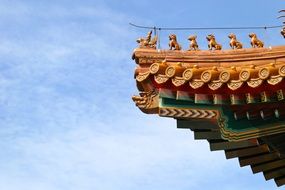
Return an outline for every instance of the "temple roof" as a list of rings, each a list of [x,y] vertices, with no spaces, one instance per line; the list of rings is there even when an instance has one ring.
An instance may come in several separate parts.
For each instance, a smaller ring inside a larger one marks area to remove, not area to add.
[[[185,86],[194,89],[198,89],[204,87],[214,91],[223,88],[227,88],[233,91],[246,86],[253,88],[259,87],[264,83],[271,85],[276,85],[282,82],[285,75],[285,46],[284,46],[267,49],[246,49],[236,50],[214,51],[176,51],[141,49],[135,49],[133,57],[139,65],[136,71],[136,80],[139,82],[150,79],[155,81],[157,85],[169,84],[173,86],[173,88]]]
[[[185,128],[193,130],[196,138],[209,140],[211,150],[225,150],[226,158],[238,158],[241,166],[251,165],[253,173],[263,172],[266,179],[274,179],[278,186],[285,185],[285,146],[284,142],[285,134],[285,80],[285,46],[281,46],[266,48],[256,48],[225,50],[197,50],[193,51],[173,50],[158,50],[154,47],[142,47],[135,49],[132,58],[136,61],[135,78],[140,95],[133,97],[134,102],[143,112],[176,119],[178,128]]]

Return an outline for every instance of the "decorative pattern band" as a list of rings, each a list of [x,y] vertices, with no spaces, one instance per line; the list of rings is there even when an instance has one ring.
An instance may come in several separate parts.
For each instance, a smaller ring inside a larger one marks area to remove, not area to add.
[[[159,111],[159,115],[165,117],[183,118],[190,118],[207,119],[212,119],[217,118],[218,115],[216,111],[212,110],[188,109],[167,108],[160,108]]]

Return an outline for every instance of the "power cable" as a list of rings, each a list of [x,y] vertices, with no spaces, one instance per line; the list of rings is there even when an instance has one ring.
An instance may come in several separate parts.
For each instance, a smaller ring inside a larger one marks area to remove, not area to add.
[[[282,28],[283,26],[284,25],[266,26],[258,26],[240,27],[160,27],[152,26],[154,27],[148,26],[143,26],[131,23],[128,24],[136,28],[145,29],[152,29],[156,31],[157,30],[192,30],[241,30],[258,29],[267,29]]]

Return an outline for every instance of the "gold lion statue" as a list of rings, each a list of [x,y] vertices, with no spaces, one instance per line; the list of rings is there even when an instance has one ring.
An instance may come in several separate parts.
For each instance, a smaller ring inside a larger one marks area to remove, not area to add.
[[[230,47],[233,49],[242,49],[243,47],[242,43],[238,41],[235,34],[232,33],[227,36],[230,38]]]
[[[169,37],[170,42],[169,40],[169,47],[171,51],[172,49],[173,47],[173,50],[181,50],[181,46],[182,45],[178,44],[176,35],[174,34],[170,34]]]
[[[254,33],[250,33],[249,36],[251,39],[251,46],[254,48],[263,48],[264,47],[264,43],[260,40],[258,39],[256,34]]]
[[[190,35],[188,38],[188,39],[190,42],[189,48],[188,51],[195,50],[193,51],[199,50],[198,44],[196,38],[198,37],[195,35]]]
[[[216,50],[221,50],[222,49],[222,45],[221,45],[217,43],[214,35],[213,34],[209,34],[206,38],[208,41],[208,46],[209,50],[212,50],[214,48]]]

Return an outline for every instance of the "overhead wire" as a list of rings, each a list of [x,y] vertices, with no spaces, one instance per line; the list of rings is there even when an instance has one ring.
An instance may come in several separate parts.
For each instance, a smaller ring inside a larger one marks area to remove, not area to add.
[[[138,25],[133,23],[129,23],[130,26],[141,29],[149,29],[154,30],[154,34],[157,35],[158,39],[158,49],[160,49],[160,40],[161,32],[163,31],[186,30],[227,30],[263,30],[265,31],[265,35],[269,40],[268,29],[283,28],[284,28],[284,25],[278,25],[260,26],[249,26],[243,27],[245,26],[233,27],[166,27],[148,26]],[[269,47],[271,47],[270,44]],[[284,11],[285,13],[285,10]],[[284,23],[285,25],[285,22]]]
[[[285,25],[266,26],[254,26],[242,27],[244,26],[236,27],[164,27],[148,26],[144,26],[131,23],[128,24],[136,28],[147,29],[152,29],[156,31],[157,30],[242,30],[259,29],[268,29],[281,28]]]

